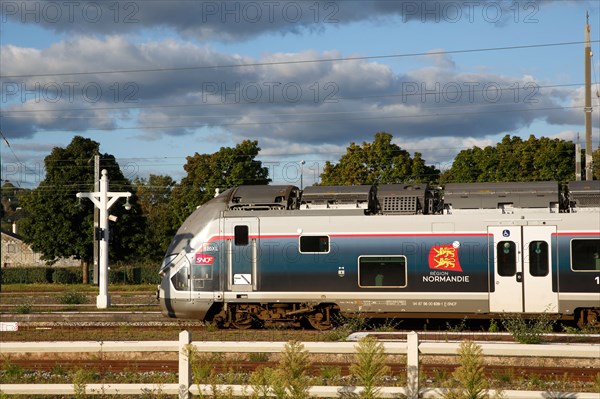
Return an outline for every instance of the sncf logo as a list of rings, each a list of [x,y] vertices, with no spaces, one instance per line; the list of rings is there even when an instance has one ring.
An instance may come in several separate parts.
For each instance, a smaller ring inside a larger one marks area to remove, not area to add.
[[[212,265],[214,261],[214,257],[210,255],[201,253],[196,253],[195,256],[195,262],[196,264],[207,265]]]

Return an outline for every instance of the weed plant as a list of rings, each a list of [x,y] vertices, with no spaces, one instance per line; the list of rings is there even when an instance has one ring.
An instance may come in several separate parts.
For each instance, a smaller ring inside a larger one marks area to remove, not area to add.
[[[484,374],[482,350],[480,346],[471,341],[463,341],[460,346],[459,351],[459,358],[460,366],[453,372],[453,378],[446,383],[447,390],[443,397],[446,399],[482,399],[490,397],[487,393],[488,387],[488,382]]]
[[[505,329],[512,334],[513,337],[517,342],[525,344],[538,344],[544,342],[544,335],[552,332],[556,321],[551,319],[550,315],[547,313],[543,313],[536,317],[528,320],[524,319],[520,314],[512,315],[502,318],[502,324]]]
[[[356,363],[350,366],[351,373],[357,380],[359,385],[363,385],[363,389],[356,397],[362,399],[373,399],[378,398],[385,376],[390,374],[390,369],[386,364],[386,356],[383,344],[379,342],[375,337],[367,336],[358,341],[356,357]]]
[[[32,303],[30,300],[26,300],[26,301],[18,305],[15,310],[17,314],[30,314],[32,311],[32,307],[33,309]]]
[[[87,302],[87,298],[85,294],[81,292],[77,291],[66,291],[61,297],[60,295],[59,302],[61,304],[68,305],[83,304]]]

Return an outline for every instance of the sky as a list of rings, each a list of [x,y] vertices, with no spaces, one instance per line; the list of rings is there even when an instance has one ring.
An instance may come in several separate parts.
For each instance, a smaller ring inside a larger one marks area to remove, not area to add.
[[[150,174],[171,176],[178,181],[186,175],[183,167],[188,156],[213,153],[246,140],[258,140],[259,156],[275,184],[308,185],[318,181],[326,161],[337,162],[351,143],[371,142],[378,131],[393,134],[393,142],[412,154],[419,152],[428,164],[446,170],[458,152],[476,146],[496,145],[506,134],[527,139],[530,135],[570,140],[584,144],[584,28],[588,11],[592,37],[593,147],[598,147],[600,136],[600,101],[594,94],[600,90],[600,0],[456,0],[307,1],[261,0],[256,1],[76,0],[0,0],[0,117],[2,178],[24,188],[34,188],[44,177],[44,158],[56,147],[66,147],[76,134],[99,142],[101,152],[114,155],[128,178],[147,178]]]

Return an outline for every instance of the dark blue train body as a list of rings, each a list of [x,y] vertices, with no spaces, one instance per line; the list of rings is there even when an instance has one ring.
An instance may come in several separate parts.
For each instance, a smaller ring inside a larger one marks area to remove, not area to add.
[[[340,187],[307,187],[303,192],[292,186],[244,186],[230,189],[197,209],[180,228],[168,250],[160,272],[163,278],[159,294],[164,314],[171,317],[194,318],[239,328],[275,324],[299,325],[303,323],[322,329],[331,327],[334,315],[340,313],[348,317],[494,317],[506,313],[532,315],[547,313],[565,318],[575,318],[582,324],[599,322],[600,314],[600,182],[571,182],[567,189],[554,182],[450,184],[444,188],[444,194],[425,185],[404,185]]]

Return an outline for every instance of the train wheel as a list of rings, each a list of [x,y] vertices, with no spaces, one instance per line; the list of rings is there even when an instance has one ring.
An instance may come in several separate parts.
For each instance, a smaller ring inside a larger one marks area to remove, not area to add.
[[[236,308],[231,316],[231,320],[230,322],[232,326],[238,329],[243,330],[252,328],[254,324],[254,319],[252,315],[249,311],[243,311],[243,312]],[[250,309],[245,309],[248,310]]]
[[[231,323],[232,326],[238,329],[243,330],[249,329],[253,326],[254,322],[253,318],[250,315],[246,314],[236,314],[235,318]]]
[[[305,316],[305,319],[311,327],[317,330],[322,331],[328,330],[332,328],[333,324],[331,321],[330,315],[329,308],[321,309],[315,313]]]

